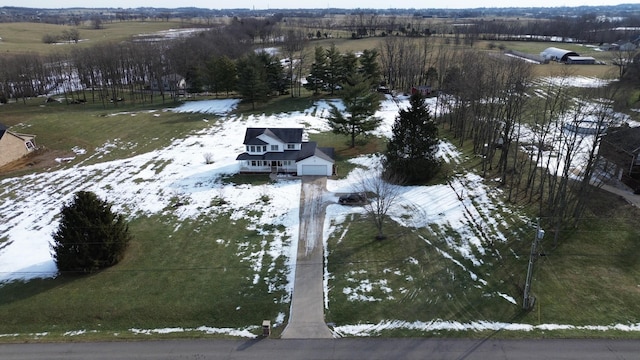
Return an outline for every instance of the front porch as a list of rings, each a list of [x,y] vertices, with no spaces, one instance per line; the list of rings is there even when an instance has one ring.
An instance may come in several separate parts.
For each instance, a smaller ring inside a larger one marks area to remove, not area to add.
[[[278,173],[297,174],[297,168],[295,162],[290,160],[246,160],[241,162],[240,169],[240,173],[267,173],[280,174]]]

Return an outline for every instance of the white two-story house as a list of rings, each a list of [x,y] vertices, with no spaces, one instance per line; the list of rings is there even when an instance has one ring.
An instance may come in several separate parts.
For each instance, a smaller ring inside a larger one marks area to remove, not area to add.
[[[334,172],[334,148],[324,148],[318,147],[316,142],[303,141],[303,128],[247,128],[244,140],[245,152],[238,156],[237,160],[241,162],[239,170],[243,173],[281,173],[294,174],[299,176],[308,175],[316,175],[331,176]]]

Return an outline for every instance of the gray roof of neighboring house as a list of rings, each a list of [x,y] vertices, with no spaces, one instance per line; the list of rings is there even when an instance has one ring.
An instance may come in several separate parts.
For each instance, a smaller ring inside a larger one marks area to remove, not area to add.
[[[267,143],[256,138],[261,135],[264,134],[279,140],[285,143],[302,143],[303,128],[247,128],[245,134],[245,138],[243,144],[248,145],[263,145]]]

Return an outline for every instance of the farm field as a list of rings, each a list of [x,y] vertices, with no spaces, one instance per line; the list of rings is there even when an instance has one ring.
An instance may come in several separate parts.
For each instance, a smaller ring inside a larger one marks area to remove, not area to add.
[[[69,115],[69,124],[59,129],[62,115],[42,105],[26,107],[25,115],[13,111],[9,121],[20,131],[40,134],[39,143],[70,154],[70,158],[56,166],[0,177],[0,295],[0,341],[58,341],[106,339],[143,339],[151,337],[257,336],[262,319],[272,319],[275,337],[286,325],[298,237],[300,181],[286,178],[272,183],[265,177],[244,178],[234,175],[239,167],[234,157],[241,152],[244,129],[249,126],[303,126],[311,138],[334,146],[344,162],[338,177],[327,182],[329,195],[349,191],[359,173],[373,174],[380,145],[347,149],[347,139],[327,132],[327,101],[298,102],[297,110],[248,114],[236,112],[238,102],[231,99],[157,105],[152,108],[89,109]],[[637,297],[640,269],[632,254],[637,254],[637,210],[615,196],[602,192],[584,228],[567,235],[557,249],[545,244],[547,255],[538,263],[532,291],[540,301],[532,312],[521,312],[521,289],[534,228],[526,207],[503,203],[500,190],[468,169],[475,167],[473,156],[445,141],[440,150],[450,172],[430,185],[405,188],[387,223],[388,240],[373,241],[373,230],[358,207],[328,205],[324,234],[326,245],[326,314],[336,336],[413,336],[594,337],[637,337],[640,325]],[[112,268],[84,277],[57,274],[47,246],[61,206],[79,189],[95,191],[130,218],[134,239],[124,261]],[[387,100],[377,115],[385,120],[376,135],[379,140],[388,137],[398,108],[407,102]],[[206,153],[212,154],[213,164],[204,163]]]
[[[72,26],[25,22],[17,23],[0,23],[0,50],[6,54],[15,54],[34,53],[45,55],[50,53],[68,50],[73,47],[88,47],[107,42],[121,42],[143,34],[152,34],[173,29],[177,30],[185,28],[199,27],[203,25],[185,23],[178,20],[168,21],[133,21],[104,23],[101,29],[93,29],[89,23],[83,24],[75,28],[79,31],[80,39],[79,43],[70,43],[48,44],[43,43],[43,36],[47,34],[60,34],[74,28]]]

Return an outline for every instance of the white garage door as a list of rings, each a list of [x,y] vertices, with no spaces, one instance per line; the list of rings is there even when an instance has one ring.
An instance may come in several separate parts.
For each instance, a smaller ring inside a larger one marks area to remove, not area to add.
[[[303,165],[302,168],[303,175],[327,175],[327,166],[325,165]]]

